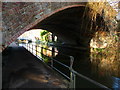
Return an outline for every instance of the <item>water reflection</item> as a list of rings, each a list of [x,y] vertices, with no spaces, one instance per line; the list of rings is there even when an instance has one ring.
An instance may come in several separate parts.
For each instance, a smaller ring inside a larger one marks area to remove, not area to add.
[[[47,63],[48,62],[50,62],[50,57],[56,57],[54,56],[58,55],[58,51],[56,47],[49,46],[45,44],[40,44],[33,43],[29,44],[19,44],[19,46],[23,46],[28,47],[28,50],[34,54],[35,55],[36,55],[41,58]],[[37,52],[36,53],[36,51],[37,51]]]
[[[45,55],[51,57],[55,57],[58,53],[58,52],[57,48],[49,46],[44,46],[46,45],[42,46],[43,48],[43,50],[41,52]],[[47,48],[49,50],[46,50]],[[46,49],[44,49],[45,47]],[[54,48],[54,52],[53,50]]]
[[[74,61],[74,67],[73,65],[74,70],[75,70],[80,73],[100,83],[110,88],[119,87],[120,89],[120,83],[117,83],[119,82],[114,79],[116,78],[120,79],[119,76],[120,78],[120,60],[119,56],[120,56],[117,52],[117,50],[116,50],[111,51],[110,49],[108,53],[106,53],[106,51],[101,52],[97,53],[93,52],[89,53],[89,51],[77,50],[73,48],[66,48],[60,47],[59,46],[58,51],[61,53],[73,56],[75,60]],[[86,83],[87,82],[85,81],[82,82],[81,83],[81,79],[77,78],[77,87],[86,87]],[[66,63],[66,61],[70,62],[68,60],[64,59],[65,58],[61,56],[61,61],[65,63]],[[57,55],[57,58],[59,58],[60,56],[61,55]],[[84,86],[83,84],[83,82],[85,82],[84,84],[85,84]],[[93,87],[95,87],[94,85]]]
[[[120,70],[119,72],[120,68],[120,60],[118,56],[117,57],[118,53],[117,55],[115,51],[115,54],[113,51],[111,55],[111,53],[104,53],[106,54],[102,53],[96,53],[92,52],[91,55],[91,60],[92,68],[93,70],[98,72],[98,75],[106,76],[110,75],[118,77],[120,77]]]
[[[90,58],[91,64],[91,72],[97,75],[98,78],[99,76],[99,79],[95,79],[101,82],[105,85],[109,87],[115,89],[113,90],[117,90],[120,89],[120,59],[119,55],[120,56],[117,48],[115,47],[108,50],[106,49],[100,49],[102,50],[98,52],[98,49],[97,51],[95,50],[91,50],[91,55],[90,53],[91,60]],[[103,81],[104,79],[104,83]],[[99,80],[100,79],[102,80]]]
[[[37,50],[40,52],[37,52],[37,55],[43,59],[45,63],[46,61],[46,63],[50,62],[50,57],[55,57],[58,53],[58,52],[57,48],[50,46],[42,44],[37,44]]]

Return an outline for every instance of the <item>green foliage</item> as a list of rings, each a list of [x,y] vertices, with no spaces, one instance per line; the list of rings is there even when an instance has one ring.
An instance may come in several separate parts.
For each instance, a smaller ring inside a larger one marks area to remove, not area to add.
[[[99,52],[101,52],[105,49],[99,48],[97,48],[98,53]]]
[[[49,57],[44,55],[45,54],[42,54],[42,58],[46,64],[47,63],[50,62],[50,58]]]
[[[44,30],[44,31],[40,33],[41,37],[49,33],[48,31]]]
[[[41,42],[42,41],[47,43],[51,41],[49,38],[51,34],[51,33],[45,30],[40,33],[41,38]]]

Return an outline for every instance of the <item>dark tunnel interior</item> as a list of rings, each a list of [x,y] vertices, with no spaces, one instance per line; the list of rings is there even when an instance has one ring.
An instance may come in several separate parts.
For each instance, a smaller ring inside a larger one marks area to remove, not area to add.
[[[105,25],[104,21],[101,15],[97,13],[96,20],[92,20],[90,13],[90,11],[91,11],[93,10],[89,8],[84,6],[80,6],[78,7],[73,7],[65,9],[54,14],[48,17],[42,21],[37,24],[37,25],[32,28],[33,29],[43,29],[51,32],[58,37],[59,40],[62,41],[67,44],[72,45],[88,48],[89,46],[90,41],[92,37],[93,37],[95,32],[102,28],[103,31],[105,27]],[[97,30],[96,28],[97,26]]]

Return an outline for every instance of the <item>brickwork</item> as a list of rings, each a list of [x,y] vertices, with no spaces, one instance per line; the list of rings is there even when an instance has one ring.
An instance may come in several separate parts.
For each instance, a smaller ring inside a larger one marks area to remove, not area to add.
[[[26,3],[22,2],[18,2],[16,3],[3,3],[2,9],[3,11],[2,10],[3,21],[2,19],[3,23],[3,34],[5,38],[3,44],[8,45],[20,35],[26,31],[30,28],[32,27],[47,16],[48,15],[60,8],[65,7],[63,6],[76,5],[73,3],[57,3],[57,4],[52,2],[51,4],[51,2],[45,3],[39,2],[41,3],[34,3],[28,2]]]
[[[2,20],[3,28],[2,32],[3,38],[3,43],[1,44],[5,45],[5,47],[7,46],[19,36],[23,33],[28,30],[41,21],[47,17],[57,12],[66,8],[79,6],[82,5],[86,5],[86,3],[81,3],[83,2],[78,3],[77,1],[77,3],[73,2],[2,2]],[[108,12],[109,14],[109,11]]]

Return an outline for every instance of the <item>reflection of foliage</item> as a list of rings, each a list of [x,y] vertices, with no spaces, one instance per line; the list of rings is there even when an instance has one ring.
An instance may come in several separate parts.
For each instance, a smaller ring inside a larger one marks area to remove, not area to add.
[[[119,73],[120,67],[120,56],[119,58],[120,54],[118,51],[118,47],[114,46],[110,46],[112,47],[101,49],[102,50],[98,49],[93,49],[91,53],[91,62],[93,65],[93,67],[94,71],[97,66],[97,70],[96,70],[99,74],[106,75],[111,75],[115,76],[120,77],[120,71]]]
[[[46,64],[47,63],[50,61],[50,58],[47,56],[43,54],[41,54],[42,58]]]
[[[48,45],[42,45],[41,52],[42,53],[41,56],[44,61],[48,63],[48,61],[49,63],[51,59],[49,58],[54,57],[59,53],[55,53],[58,51],[57,50],[55,47],[53,50],[53,47],[49,47]],[[54,52],[55,49],[56,52]]]
[[[101,73],[101,72],[105,75],[111,75],[115,76],[120,77],[120,71],[119,73],[120,67],[120,63],[118,59],[115,59],[115,55],[110,56],[96,55],[96,57],[94,56],[92,57],[92,61],[91,61],[94,67],[92,68],[95,69],[96,69],[97,66],[97,70],[95,70],[99,72],[97,73]]]
[[[43,47],[41,50],[41,54],[42,52],[41,56],[44,61],[44,62],[48,63],[50,61],[50,57],[48,56],[47,55],[47,50],[43,48],[45,48],[49,49],[48,48],[47,44],[46,46],[41,46]]]
[[[115,76],[120,77],[120,71],[119,73],[120,67],[120,53],[118,49],[119,49],[118,46],[119,40],[117,39],[119,39],[116,32],[112,32],[111,34],[109,33],[107,33],[103,31],[95,34],[97,35],[94,38],[94,42],[92,42],[93,44],[91,45],[97,44],[97,46],[98,44],[97,48],[93,48],[92,46],[91,51],[91,62],[93,65],[93,69],[99,73],[101,75],[111,75]],[[108,42],[107,43],[106,47],[102,48],[98,47],[98,46],[103,45],[104,45],[104,42]],[[98,43],[101,42],[103,43]],[[98,70],[95,70],[96,69]]]
[[[116,47],[117,44],[118,46],[118,40],[119,38],[117,34],[115,33],[117,32],[113,32],[112,36],[109,32],[101,31],[97,31],[99,32],[96,32],[94,37],[92,39],[90,45],[92,48],[98,48],[98,52],[100,48],[101,49],[107,48]]]

